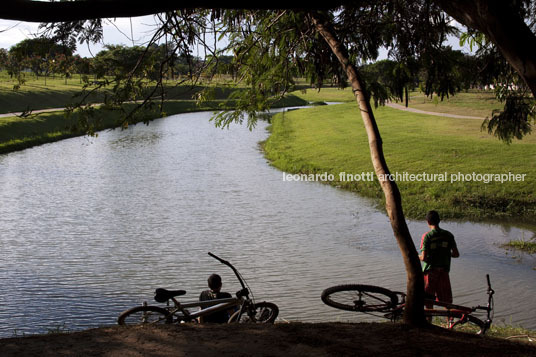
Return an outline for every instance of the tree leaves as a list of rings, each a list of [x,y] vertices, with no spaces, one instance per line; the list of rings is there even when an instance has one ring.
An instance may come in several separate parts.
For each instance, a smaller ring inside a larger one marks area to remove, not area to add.
[[[487,130],[487,132],[508,144],[510,144],[514,138],[520,140],[526,135],[531,133],[532,129],[530,124],[536,120],[534,101],[526,96],[515,96],[511,95],[506,98],[503,110],[494,110],[491,119],[486,119],[482,125],[482,130]]]
[[[117,68],[111,102],[121,107],[121,103],[133,100],[143,93],[149,93],[140,105],[152,105],[154,95],[159,94],[163,104],[165,92],[162,79],[168,68],[180,59],[186,59],[189,71],[188,78],[193,87],[202,74],[206,80],[222,71],[232,71],[238,90],[234,91],[225,107],[234,106],[235,111],[224,111],[215,115],[214,122],[223,128],[234,122],[242,122],[247,118],[249,127],[254,126],[256,114],[266,110],[275,102],[293,90],[300,89],[295,78],[305,78],[312,88],[321,88],[326,82],[342,87],[346,86],[346,76],[330,48],[317,34],[307,11],[275,10],[190,10],[173,11],[157,16],[161,25],[145,49],[138,49],[139,60],[134,64],[130,54],[114,64],[104,61],[103,69]],[[462,34],[461,41],[478,50],[480,64],[443,45],[447,36],[458,32],[445,12],[433,2],[422,0],[403,1],[399,0],[366,0],[352,3],[322,13],[331,23],[342,44],[348,51],[348,57],[355,66],[377,60],[380,48],[386,48],[393,64],[367,74],[365,69],[365,79],[376,106],[392,98],[402,100],[410,88],[422,81],[422,87],[427,95],[436,94],[442,99],[475,84],[475,76],[482,83],[493,81],[497,85],[518,83],[504,60],[482,34],[473,31]],[[50,35],[66,42],[99,40],[102,35],[102,24],[96,20],[65,23],[45,27]],[[513,108],[517,105],[523,106],[524,100],[505,96],[505,109],[502,115],[495,113],[489,127],[495,132],[514,130],[512,136],[500,134],[499,138],[518,138],[530,129],[530,120],[522,121]],[[153,58],[151,49],[162,45],[164,41],[166,46],[163,54]],[[210,100],[208,93],[199,93],[197,99],[200,103]],[[197,60],[192,54],[196,47],[205,53]],[[141,78],[155,80],[152,91]],[[527,9],[525,16],[531,16],[533,8],[524,5],[518,9]],[[495,123],[512,118],[513,123],[501,125]],[[525,107],[520,109],[529,119],[531,111]],[[222,59],[231,54],[233,59],[231,63]],[[217,40],[228,42],[224,49]],[[128,112],[124,122],[134,113]]]

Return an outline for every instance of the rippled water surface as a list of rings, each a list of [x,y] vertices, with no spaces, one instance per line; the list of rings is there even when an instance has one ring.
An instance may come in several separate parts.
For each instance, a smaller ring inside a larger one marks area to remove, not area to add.
[[[104,132],[96,139],[76,138],[0,156],[0,284],[0,337],[26,333],[40,333],[56,329],[74,330],[113,324],[120,312],[145,300],[152,302],[152,292],[158,287],[188,290],[186,300],[196,300],[210,273],[218,271],[224,278],[224,290],[235,292],[239,287],[231,271],[206,254],[211,251],[233,262],[248,281],[257,299],[273,301],[280,306],[280,318],[293,321],[352,321],[360,319],[355,314],[340,312],[322,304],[319,297],[323,288],[340,283],[368,283],[399,290],[406,286],[402,263],[387,217],[358,196],[317,183],[285,182],[281,172],[269,166],[258,147],[258,142],[267,138],[264,122],[251,132],[243,126],[233,126],[228,130],[215,129],[207,113],[178,115],[128,129]],[[445,222],[444,227],[456,235],[462,257],[454,262],[451,276],[456,302],[472,305],[485,303],[485,274],[490,272],[496,292],[496,320],[536,328],[533,298],[536,294],[535,261],[525,256],[514,258],[498,246],[511,238],[533,237],[532,231],[508,226]],[[427,227],[420,221],[409,222],[416,244]]]

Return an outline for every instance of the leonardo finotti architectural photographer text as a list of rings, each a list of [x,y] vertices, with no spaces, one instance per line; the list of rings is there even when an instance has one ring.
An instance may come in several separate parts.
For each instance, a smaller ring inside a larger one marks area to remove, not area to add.
[[[430,173],[424,172],[416,174],[405,172],[396,172],[391,174],[379,175],[378,180],[387,180],[401,182],[405,181],[410,182],[448,182],[452,183],[459,182],[481,182],[485,184],[495,182],[505,183],[506,182],[524,182],[527,174],[516,174],[511,172],[505,173],[450,173],[446,172],[440,173]],[[325,172],[324,173],[306,174],[295,174],[283,173],[283,181],[302,181],[325,182],[334,182],[332,181],[345,182],[374,181],[376,175],[372,172],[364,172],[357,174],[342,172],[337,175]]]

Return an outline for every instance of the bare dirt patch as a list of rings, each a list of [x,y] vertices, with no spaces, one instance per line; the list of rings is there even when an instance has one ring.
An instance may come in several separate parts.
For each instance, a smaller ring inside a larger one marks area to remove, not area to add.
[[[0,355],[5,356],[142,356],[371,356],[395,355],[400,356],[448,356],[452,355],[475,356],[536,356],[536,346],[499,339],[441,330],[432,330],[409,328],[402,325],[383,323],[362,323],[358,324],[328,323],[312,324],[293,323],[269,325],[201,325],[187,324],[166,326],[124,327],[116,326],[63,334],[47,335],[0,339]]]

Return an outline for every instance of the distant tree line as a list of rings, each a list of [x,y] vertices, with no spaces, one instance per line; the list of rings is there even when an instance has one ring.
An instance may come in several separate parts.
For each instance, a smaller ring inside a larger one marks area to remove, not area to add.
[[[5,70],[11,78],[19,80],[16,89],[25,82],[23,73],[31,72],[38,78],[42,77],[45,81],[51,75],[62,75],[66,80],[76,74],[80,75],[80,81],[98,81],[108,76],[119,77],[131,74],[138,78],[157,80],[162,72],[167,79],[173,80],[181,76],[189,76],[201,68],[209,75],[227,75],[234,79],[238,70],[233,62],[233,56],[209,56],[204,60],[198,57],[173,54],[164,44],[145,47],[140,46],[108,45],[93,58],[86,58],[73,54],[77,47],[72,42],[68,45],[57,43],[52,39],[44,37],[24,40],[8,49],[0,49],[0,70]],[[442,97],[452,95],[458,91],[476,87],[481,88],[490,83],[485,67],[478,58],[447,47],[433,57],[433,61],[424,57],[411,61],[399,62],[389,59],[382,60],[361,66],[361,71],[376,104],[394,97],[402,101],[407,98],[407,92],[418,88],[429,97],[435,93],[442,93]],[[295,76],[299,77],[303,74],[296,70]],[[203,69],[205,63],[211,64]]]
[[[105,45],[103,50],[90,59],[73,54],[76,49],[75,45],[64,45],[56,42],[52,39],[44,38],[26,39],[8,49],[0,49],[0,70],[5,70],[12,79],[18,80],[15,90],[25,83],[25,74],[32,73],[37,78],[43,78],[46,84],[47,78],[52,75],[59,75],[64,77],[66,81],[75,74],[80,74],[80,81],[98,81],[108,76],[117,77],[132,75],[137,78],[152,80],[157,80],[162,73],[167,79],[175,79],[180,76],[187,76],[203,66],[204,61],[198,57],[173,54],[164,44],[160,45],[154,44],[148,47],[116,45]],[[223,56],[218,58],[218,66],[205,69],[213,74],[234,74],[231,66],[232,56]]]
[[[441,53],[438,53],[431,57],[423,57],[402,62],[386,59],[361,66],[360,70],[376,105],[391,98],[395,98],[401,101],[408,100],[408,91],[417,89],[429,96],[440,93],[441,100],[460,91],[464,91],[473,88],[483,88],[493,82],[489,77],[487,63],[476,57],[448,47],[437,51]]]

